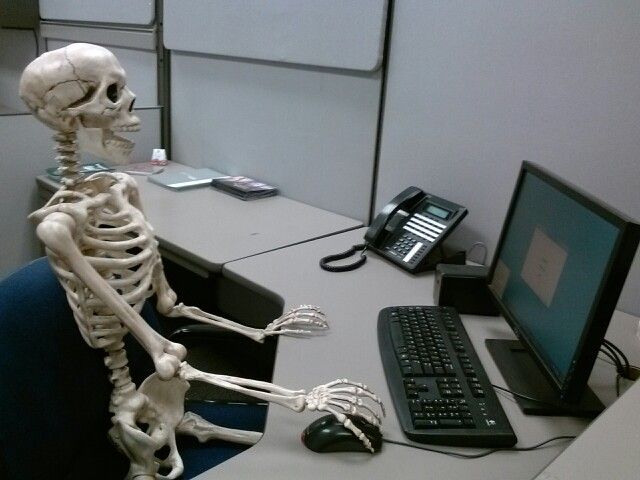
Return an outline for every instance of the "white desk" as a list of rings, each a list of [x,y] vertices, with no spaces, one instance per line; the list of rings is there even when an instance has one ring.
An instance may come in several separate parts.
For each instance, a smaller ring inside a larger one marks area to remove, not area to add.
[[[176,192],[151,183],[143,176],[135,176],[146,215],[154,229],[164,256],[204,276],[211,272],[219,272],[223,265],[228,262],[360,227],[362,222],[279,196],[251,201],[243,201],[208,187]],[[42,196],[49,195],[60,187],[46,176],[39,176],[37,180]],[[164,170],[190,170],[186,166],[171,162]]]
[[[319,270],[318,259],[327,254],[343,250],[362,239],[364,228],[312,242],[226,264],[223,269],[223,275],[276,298],[282,297],[287,307],[302,303],[319,304],[327,314],[332,328],[327,336],[308,339],[280,338],[274,373],[274,383],[292,388],[307,388],[341,377],[366,382],[381,396],[389,411],[382,428],[385,437],[404,440],[395,415],[379,357],[376,329],[378,311],[385,306],[408,304],[432,304],[433,274],[428,273],[413,277],[372,254],[363,268],[348,273],[331,273]],[[532,479],[569,444],[559,443],[531,452],[500,452],[478,460],[460,460],[441,455],[393,445],[385,445],[381,453],[374,456],[358,453],[317,454],[306,449],[300,441],[300,432],[319,415],[307,412],[299,414],[273,404],[269,409],[264,437],[256,446],[197,477],[201,479],[296,479],[300,478],[357,479],[401,478],[406,479]],[[498,395],[522,446],[528,446],[558,435],[579,435],[588,424],[586,420],[563,417],[531,417],[523,415],[513,401]],[[505,384],[484,345],[484,338],[513,338],[513,334],[501,318],[463,316],[463,321],[487,373],[495,384]],[[616,313],[608,337],[626,351],[634,363],[640,359],[640,349],[630,334],[633,317]],[[604,397],[605,402],[610,401],[614,375],[613,367],[598,360],[591,383],[597,393],[608,392]]]

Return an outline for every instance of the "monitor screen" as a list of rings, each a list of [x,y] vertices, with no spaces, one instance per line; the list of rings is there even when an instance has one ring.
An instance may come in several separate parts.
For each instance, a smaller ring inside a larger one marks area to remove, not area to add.
[[[490,274],[490,288],[502,311],[521,341],[526,345],[551,381],[562,391],[575,377],[576,366],[591,369],[635,251],[629,244],[629,222],[614,211],[531,163],[524,162],[494,258]],[[586,385],[587,375],[581,372],[580,381]],[[577,391],[583,386],[572,385]]]

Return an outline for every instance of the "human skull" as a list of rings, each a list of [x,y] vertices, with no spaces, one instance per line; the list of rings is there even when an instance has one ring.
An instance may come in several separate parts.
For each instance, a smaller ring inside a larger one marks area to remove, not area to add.
[[[139,131],[139,118],[132,113],[135,96],[126,86],[126,76],[116,57],[108,50],[95,44],[75,43],[43,54],[28,65],[24,71],[20,83],[19,95],[38,119],[54,130],[67,133],[78,132],[81,148],[102,158],[120,163],[127,160],[134,146],[133,142],[112,132]]]

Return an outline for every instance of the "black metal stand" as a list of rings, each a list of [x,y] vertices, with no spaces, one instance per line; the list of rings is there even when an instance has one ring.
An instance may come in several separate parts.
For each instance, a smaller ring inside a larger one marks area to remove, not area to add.
[[[604,406],[590,388],[586,388],[584,393],[578,403],[568,403],[561,400],[557,392],[549,382],[531,356],[517,340],[509,340],[487,339],[485,343],[505,380],[510,390],[519,394],[533,398],[540,401],[529,400],[514,395],[516,401],[524,413],[532,415],[567,416],[593,418],[604,410]]]

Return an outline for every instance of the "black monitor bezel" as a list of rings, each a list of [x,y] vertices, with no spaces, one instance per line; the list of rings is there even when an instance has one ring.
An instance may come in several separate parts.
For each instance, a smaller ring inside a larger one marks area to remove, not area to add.
[[[487,279],[488,288],[501,313],[515,333],[521,343],[531,355],[562,400],[569,403],[578,402],[585,389],[592,369],[636,252],[640,237],[640,226],[625,215],[582,190],[532,162],[523,161],[494,254]],[[584,329],[579,343],[564,381],[556,376],[524,332],[520,329],[517,321],[491,285],[499,257],[524,179],[526,175],[533,175],[579,203],[616,226],[620,232]]]

